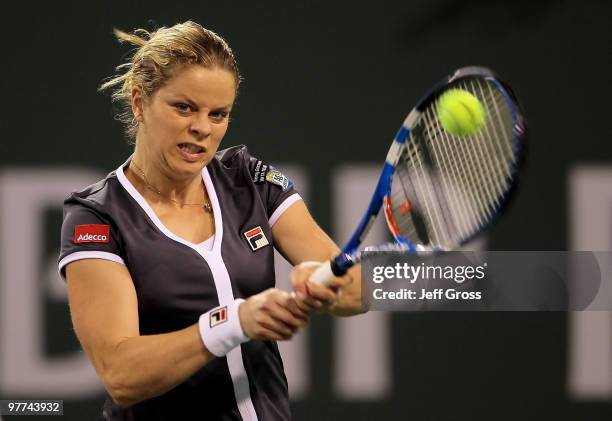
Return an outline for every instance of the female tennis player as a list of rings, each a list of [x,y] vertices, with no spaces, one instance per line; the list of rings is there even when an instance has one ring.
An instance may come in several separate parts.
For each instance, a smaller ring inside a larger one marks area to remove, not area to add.
[[[338,253],[339,249],[314,221],[290,180],[277,169],[250,155],[245,145],[218,151],[228,125],[240,79],[235,57],[223,38],[191,21],[149,33],[141,29],[131,34],[115,31],[118,38],[138,46],[131,60],[118,68],[121,72],[100,87],[113,90],[113,98],[125,107],[120,117],[126,123],[128,135],[134,140],[134,153],[103,180],[69,196],[65,202],[59,270],[67,281],[72,320],[78,337],[107,391],[103,420],[290,420],[287,383],[276,341],[290,339],[306,322],[314,309],[344,316],[361,312],[358,267],[327,287],[307,281],[313,268],[307,261],[326,261]],[[296,267],[292,275],[294,295],[275,289],[273,248],[277,249]]]

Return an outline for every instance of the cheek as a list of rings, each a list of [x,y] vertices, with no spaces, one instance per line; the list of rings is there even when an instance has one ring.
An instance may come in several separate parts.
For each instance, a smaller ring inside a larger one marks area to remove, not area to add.
[[[153,134],[158,140],[161,143],[173,143],[179,132],[183,131],[186,127],[184,123],[180,120],[171,115],[163,114],[159,115],[154,126],[155,130]]]
[[[217,126],[214,132],[215,141],[220,142],[224,136],[227,131],[228,127],[228,126],[227,122],[226,124]]]

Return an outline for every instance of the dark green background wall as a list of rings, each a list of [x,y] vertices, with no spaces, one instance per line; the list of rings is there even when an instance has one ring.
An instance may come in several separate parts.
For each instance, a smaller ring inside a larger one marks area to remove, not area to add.
[[[247,143],[253,152],[269,161],[300,164],[308,171],[312,191],[311,210],[324,228],[331,229],[330,178],[338,164],[378,162],[385,155],[389,140],[411,106],[432,83],[463,64],[489,65],[514,87],[524,106],[529,124],[529,155],[519,190],[507,214],[492,231],[488,247],[499,250],[562,250],[568,248],[566,180],[567,170],[577,163],[612,163],[610,121],[610,1],[411,0],[407,1],[297,2],[167,2],[151,1],[44,2],[4,3],[2,9],[2,77],[0,167],[83,166],[106,172],[115,168],[131,152],[113,115],[109,97],[95,92],[101,80],[110,75],[130,50],[113,39],[112,28],[147,29],[191,19],[222,34],[235,50],[245,79],[224,145]],[[332,324],[323,316],[313,321],[311,394],[294,403],[295,420],[325,419],[504,420],[517,419],[600,420],[612,418],[612,403],[571,403],[565,395],[567,351],[567,315],[560,313],[432,313],[393,315],[393,394],[384,402],[351,402],[335,400],[330,384]],[[99,419],[100,399],[66,403],[81,415],[64,419]],[[49,310],[49,324],[59,323],[68,336],[66,308],[58,306]],[[51,243],[58,217],[49,216]]]

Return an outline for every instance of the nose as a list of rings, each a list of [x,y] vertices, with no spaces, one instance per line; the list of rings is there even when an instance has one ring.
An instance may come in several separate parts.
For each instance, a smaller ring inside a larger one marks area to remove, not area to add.
[[[205,138],[209,136],[211,132],[212,128],[211,122],[208,117],[208,113],[196,113],[190,123],[190,133],[199,138]]]

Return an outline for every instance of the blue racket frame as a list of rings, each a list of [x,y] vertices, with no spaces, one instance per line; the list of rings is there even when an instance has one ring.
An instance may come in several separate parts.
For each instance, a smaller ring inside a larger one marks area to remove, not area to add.
[[[392,180],[402,147],[408,141],[412,128],[428,105],[435,101],[448,85],[466,78],[479,77],[495,84],[503,95],[509,105],[513,121],[515,155],[519,157],[521,146],[521,140],[525,133],[525,122],[514,95],[508,86],[501,82],[491,70],[484,67],[472,66],[459,69],[452,75],[439,82],[424,95],[407,117],[395,136],[388,153],[371,200],[365,213],[353,234],[338,256],[331,261],[331,270],[335,276],[340,276],[361,259],[358,250],[373,223],[391,192]],[[390,244],[379,247],[379,249],[392,249],[404,251],[408,253],[415,253],[420,249],[417,245],[399,234],[398,230],[391,229],[396,241],[393,246]],[[494,214],[491,223],[497,218],[501,209],[507,200],[510,192],[506,192]],[[484,229],[484,227],[472,236],[463,240],[462,244],[470,240]],[[387,222],[391,227],[392,223],[385,212]],[[428,251],[437,251],[441,248],[433,248]],[[513,178],[518,168],[518,164],[514,171]]]

